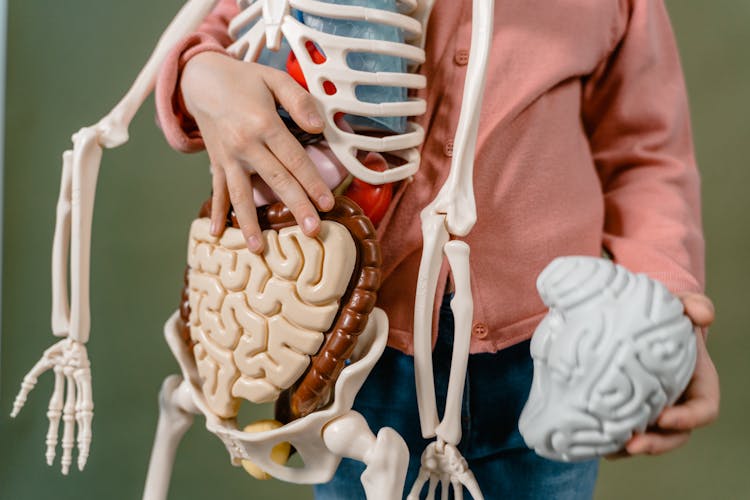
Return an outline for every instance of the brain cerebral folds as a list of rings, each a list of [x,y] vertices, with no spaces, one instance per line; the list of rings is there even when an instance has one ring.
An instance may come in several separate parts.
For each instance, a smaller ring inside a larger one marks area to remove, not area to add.
[[[356,262],[356,246],[346,228],[335,222],[323,220],[320,234],[314,238],[306,237],[297,226],[263,232],[266,248],[262,256],[249,252],[239,229],[227,228],[221,239],[210,235],[210,220],[205,218],[194,221],[190,233],[188,253],[189,276],[190,334],[203,392],[210,407],[219,417],[230,418],[237,415],[242,398],[257,403],[273,401],[304,373],[336,316],[340,302],[346,291]]]
[[[519,428],[527,444],[543,457],[566,461],[585,460],[620,450],[635,431],[642,431],[656,419],[665,406],[674,403],[687,385],[695,366],[696,347],[692,324],[684,314],[681,302],[661,284],[643,275],[637,275],[609,261],[591,257],[566,257],[556,259],[542,272],[537,283],[540,294],[550,310],[535,332],[531,344],[531,354],[534,360],[534,374],[530,396],[519,421]]]

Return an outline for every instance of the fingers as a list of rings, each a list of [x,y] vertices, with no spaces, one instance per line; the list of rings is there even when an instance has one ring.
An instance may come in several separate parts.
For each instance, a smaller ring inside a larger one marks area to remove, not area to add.
[[[76,387],[72,374],[66,373],[65,376],[67,388],[66,400],[63,410],[63,422],[64,426],[62,444],[63,455],[61,460],[62,474],[67,475],[69,471],[72,460],[72,451],[74,443],[75,412],[76,396]]]
[[[289,171],[304,189],[308,196],[320,210],[327,211],[334,207],[334,196],[319,174],[315,165],[307,153],[297,140],[284,129],[280,129],[276,132],[272,132],[265,140],[270,150],[276,157]]]
[[[23,407],[27,399],[28,395],[35,386],[39,376],[52,367],[52,362],[47,357],[45,352],[45,356],[37,362],[25,376],[21,384],[21,388],[14,401],[13,409],[10,417],[15,418]]]
[[[222,236],[226,223],[226,218],[229,210],[230,202],[226,176],[222,168],[212,165],[211,169],[212,173],[212,196],[211,223],[210,230],[212,235],[218,237]]]
[[[289,113],[292,118],[301,128],[310,133],[321,133],[324,127],[324,122],[320,114],[312,96],[291,77],[286,73],[282,71],[269,69],[263,72],[263,79],[271,90],[278,101]]]
[[[631,455],[639,455],[643,454],[650,455],[657,455],[662,454],[677,448],[687,443],[690,437],[690,431],[683,432],[648,432],[644,434],[639,434],[633,437],[626,445],[625,450]]]
[[[57,448],[59,424],[61,418],[63,406],[64,382],[63,368],[58,365],[54,367],[55,380],[53,392],[49,403],[47,415],[49,421],[49,425],[45,443],[47,447],[45,455],[48,467],[53,464]]]
[[[250,252],[259,253],[263,251],[264,244],[260,228],[258,223],[256,209],[253,199],[252,185],[249,174],[237,163],[228,165],[225,169],[228,193],[242,232]]]
[[[705,342],[699,335],[696,339],[697,343],[697,357],[695,370],[692,378],[684,394],[680,404],[665,409],[660,416],[657,423],[661,428],[680,431],[688,430],[708,425],[718,418],[720,405],[720,389],[718,375],[706,349]]]
[[[696,326],[703,327],[709,327],[715,318],[715,309],[711,300],[703,294],[686,292],[678,295],[684,306],[686,314]]]
[[[285,205],[289,208],[304,234],[311,237],[316,236],[320,228],[320,221],[317,211],[310,201],[308,196],[300,184],[268,149],[252,151],[252,163],[257,172]]]

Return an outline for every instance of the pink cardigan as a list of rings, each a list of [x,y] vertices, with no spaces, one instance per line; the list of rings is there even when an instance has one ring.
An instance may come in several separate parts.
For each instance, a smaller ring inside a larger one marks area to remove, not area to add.
[[[474,183],[478,208],[478,223],[465,239],[471,246],[472,286],[475,305],[471,352],[493,352],[528,338],[546,311],[535,289],[536,276],[554,257],[564,255],[600,255],[604,247],[620,265],[662,281],[673,292],[703,290],[704,271],[698,171],[695,164],[686,92],[678,55],[666,10],[661,0],[603,0],[584,2],[525,0],[504,0],[496,2],[495,31],[477,147]],[[389,346],[412,353],[413,300],[421,247],[419,211],[433,199],[447,175],[460,108],[471,32],[471,0],[438,1],[431,16],[426,47],[427,59],[420,71],[427,75],[427,112],[417,119],[426,129],[422,166],[411,182],[403,182],[379,229],[384,257],[384,281],[378,303],[388,314],[390,322]],[[181,67],[197,52],[222,49],[227,45],[226,22],[237,10],[234,0],[223,0],[199,30],[175,49],[162,70],[157,88],[157,109],[169,144],[182,151],[197,151],[203,147],[199,131],[182,104],[178,84]],[[443,265],[436,304],[445,289],[449,269]]]

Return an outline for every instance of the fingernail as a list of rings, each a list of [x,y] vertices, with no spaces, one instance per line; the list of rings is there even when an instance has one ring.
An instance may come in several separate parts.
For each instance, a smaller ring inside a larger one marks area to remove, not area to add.
[[[261,242],[259,237],[255,235],[248,237],[247,239],[247,243],[248,247],[251,251],[256,252],[260,250],[261,246]]]
[[[324,195],[319,198],[318,203],[319,207],[323,210],[330,210],[334,205],[334,201],[332,197],[327,195]]]
[[[309,123],[314,127],[319,128],[323,127],[324,123],[322,119],[315,113],[310,113],[309,116]]]
[[[314,231],[315,230],[317,225],[317,221],[315,217],[310,216],[306,218],[305,218],[303,222],[303,228],[306,233],[310,233]]]
[[[219,233],[219,224],[215,221],[211,223],[210,232],[212,236],[217,236]]]

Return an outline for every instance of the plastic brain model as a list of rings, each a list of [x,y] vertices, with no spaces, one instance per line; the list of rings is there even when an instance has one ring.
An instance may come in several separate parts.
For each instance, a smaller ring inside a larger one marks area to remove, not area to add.
[[[654,422],[664,407],[675,402],[690,380],[696,361],[696,347],[692,323],[683,313],[683,305],[663,285],[643,275],[636,275],[609,261],[590,257],[567,257],[554,260],[538,277],[537,287],[543,300],[550,310],[535,332],[531,344],[531,353],[534,360],[534,374],[530,396],[520,418],[519,428],[528,446],[546,458],[565,461],[584,460],[618,451],[632,435]]]

